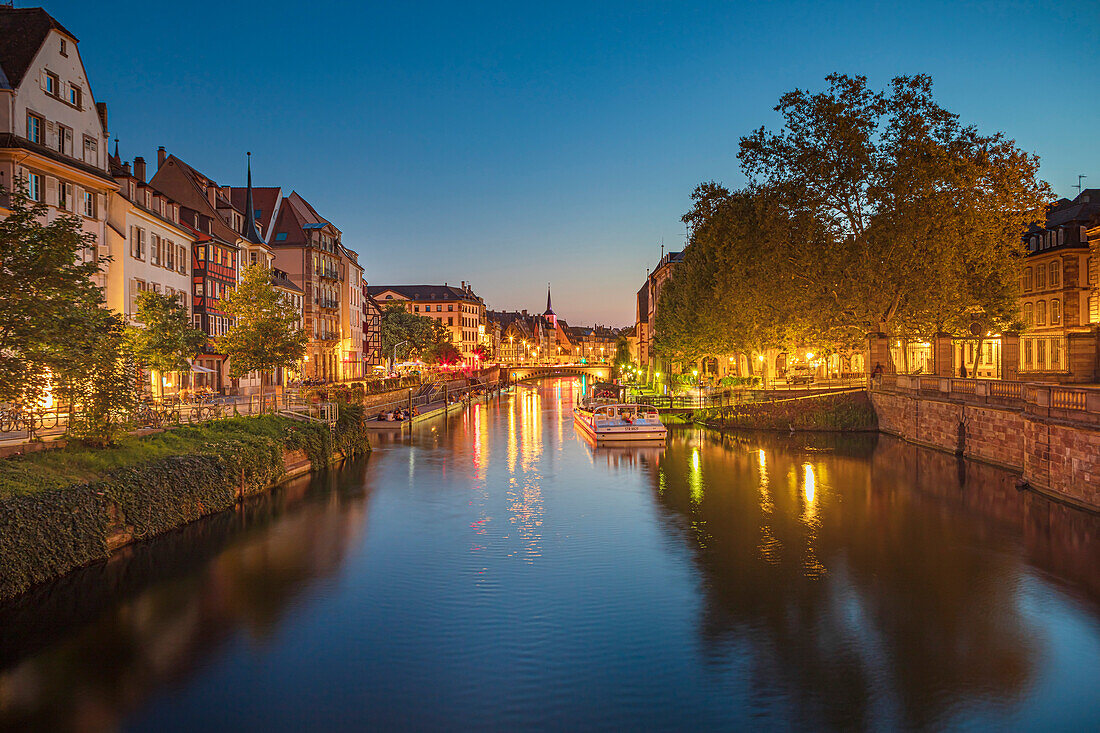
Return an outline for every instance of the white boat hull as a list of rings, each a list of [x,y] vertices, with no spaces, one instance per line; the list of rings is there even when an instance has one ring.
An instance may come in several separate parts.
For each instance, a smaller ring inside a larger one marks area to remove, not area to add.
[[[661,424],[653,424],[647,421],[643,424],[623,424],[601,425],[595,418],[592,412],[579,410],[574,413],[574,424],[587,436],[601,442],[640,441],[659,441],[664,440],[667,434],[667,428]]]

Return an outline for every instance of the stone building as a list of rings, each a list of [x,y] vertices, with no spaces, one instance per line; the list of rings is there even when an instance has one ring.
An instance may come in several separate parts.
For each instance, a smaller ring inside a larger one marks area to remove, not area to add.
[[[1091,382],[1097,380],[1098,329],[1100,325],[1100,311],[1095,292],[1098,265],[1095,256],[1090,253],[1088,231],[1100,222],[1100,189],[1085,189],[1073,200],[1062,199],[1051,207],[1043,224],[1033,226],[1024,236],[1027,252],[1022,273],[1020,311],[1025,330],[1020,337],[1019,362],[1019,379],[1032,381]]]
[[[469,284],[463,281],[458,288],[447,285],[396,285],[370,286],[367,292],[383,307],[395,302],[401,302],[408,312],[435,319],[449,330],[452,342],[459,351],[465,364],[474,365],[479,361],[473,352],[480,344],[488,347],[485,324],[486,308],[483,300],[473,292]]]
[[[79,215],[84,231],[94,236],[95,244],[84,251],[85,261],[96,261],[108,255],[116,257],[123,253],[112,251],[107,236],[108,197],[119,188],[109,173],[107,149],[107,113],[105,104],[96,102],[79,52],[77,38],[41,8],[16,8],[0,5],[0,185],[8,191],[23,187],[31,199],[46,205],[48,222],[61,215]],[[107,287],[107,272],[98,276],[98,285]],[[6,214],[7,198],[0,200],[0,217]]]

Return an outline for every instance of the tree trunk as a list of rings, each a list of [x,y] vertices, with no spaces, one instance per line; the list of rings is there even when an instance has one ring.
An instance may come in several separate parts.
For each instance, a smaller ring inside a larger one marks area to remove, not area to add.
[[[900,340],[901,346],[904,374],[910,374],[910,370],[908,354],[908,340],[904,339]]]
[[[973,378],[978,378],[977,369],[981,362],[982,354],[982,348],[985,338],[984,333],[980,333],[977,342],[974,363],[969,376]],[[965,356],[964,354],[963,362],[965,363]]]

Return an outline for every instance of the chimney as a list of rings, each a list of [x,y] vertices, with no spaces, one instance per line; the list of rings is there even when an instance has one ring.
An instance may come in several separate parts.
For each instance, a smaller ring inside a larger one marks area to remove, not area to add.
[[[122,166],[124,173],[126,176],[132,175],[130,163],[125,161]]]
[[[135,178],[144,183],[146,179],[146,164],[144,158],[140,156],[134,158],[133,170]]]
[[[217,204],[216,199],[217,190],[214,185],[208,184],[206,187],[206,192],[207,196],[210,206],[216,208]]]
[[[528,313],[529,312],[525,309],[522,310],[522,315],[525,317],[527,317]]]
[[[108,132],[108,116],[106,102],[96,102],[95,106],[103,128],[105,136]]]
[[[164,146],[160,146],[158,149],[158,171],[163,165],[166,159],[166,150]]]

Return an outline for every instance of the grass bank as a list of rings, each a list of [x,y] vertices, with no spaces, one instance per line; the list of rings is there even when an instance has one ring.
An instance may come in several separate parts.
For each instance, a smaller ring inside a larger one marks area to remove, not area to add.
[[[11,598],[40,583],[110,555],[113,549],[138,539],[152,536],[230,507],[244,497],[267,490],[286,476],[286,453],[302,450],[314,467],[327,466],[334,458],[370,450],[360,408],[341,406],[339,423],[332,435],[325,426],[270,416],[226,419],[201,426],[185,426],[153,435],[125,438],[113,448],[94,449],[73,445],[0,461],[0,599]]]
[[[749,403],[740,405],[699,410],[692,414],[692,422],[718,429],[751,429],[785,431],[877,431],[877,416],[866,392],[849,393],[808,397],[762,403]]]

